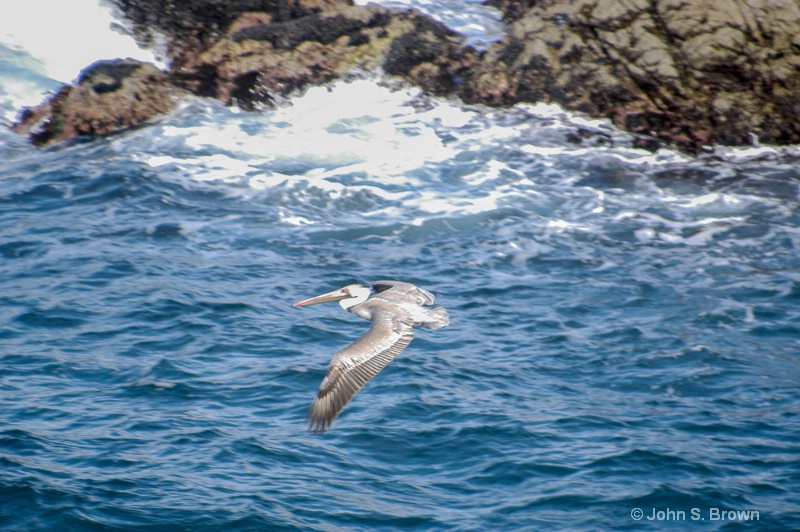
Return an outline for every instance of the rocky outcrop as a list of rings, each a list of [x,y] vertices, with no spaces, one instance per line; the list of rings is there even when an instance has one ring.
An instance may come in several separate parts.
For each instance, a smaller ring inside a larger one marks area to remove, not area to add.
[[[249,13],[234,21],[229,32],[193,61],[182,61],[181,80],[190,89],[250,109],[267,102],[275,95],[282,95],[311,84],[321,84],[353,73],[375,71],[381,68],[389,75],[401,77],[434,92],[443,93],[452,91],[457,76],[464,76],[480,57],[473,49],[462,47],[463,37],[416,11],[392,10],[370,5],[365,7],[346,7],[284,21],[258,20]],[[247,24],[255,19],[257,24]]]
[[[609,117],[620,129],[652,136],[692,153],[705,146],[718,144],[735,145],[749,144],[754,136],[765,142],[780,144],[800,144],[800,17],[800,5],[792,0],[580,0],[569,1],[541,0],[508,28],[507,38],[490,49],[486,57],[462,94],[467,100],[495,104],[508,104],[520,101],[555,101],[570,109],[583,111],[593,116]],[[519,3],[506,2],[508,9],[519,9]]]
[[[152,99],[155,113],[169,109],[179,86],[195,94],[214,97],[250,110],[269,104],[275,96],[356,73],[380,70],[418,85],[434,94],[456,94],[467,102],[507,106],[522,101],[548,101],[595,116],[610,118],[618,127],[637,134],[641,145],[652,148],[667,144],[694,154],[713,144],[748,145],[755,138],[775,144],[800,144],[800,11],[797,1],[785,0],[491,0],[506,13],[507,36],[483,53],[464,46],[465,39],[417,11],[353,6],[345,0],[112,0],[132,25],[139,41],[159,48],[168,60],[169,73],[116,67],[116,81],[102,82],[82,79],[75,88],[65,88],[41,109],[28,111],[22,122],[39,124],[34,137],[39,143],[79,134],[102,134],[154,115],[135,103]],[[131,99],[130,112],[120,117],[120,100],[114,105],[100,105],[108,94]],[[88,109],[67,112],[73,103]]]
[[[150,64],[130,60],[101,61],[84,70],[79,77],[75,86],[64,86],[49,100],[37,107],[24,110],[14,130],[27,134],[35,144],[39,145],[72,139],[76,137],[105,135],[137,125],[174,109],[179,97],[186,92],[175,86],[170,80],[169,76]]]
[[[31,132],[31,139],[40,144],[88,134],[100,135],[129,127],[171,108],[163,96],[176,94],[176,86],[197,95],[214,97],[249,110],[269,105],[273,98],[313,84],[321,84],[344,76],[383,69],[389,75],[398,76],[438,94],[452,93],[481,57],[475,50],[463,47],[464,38],[419,12],[411,10],[386,9],[377,6],[357,7],[333,0],[263,1],[223,1],[179,2],[171,0],[118,0],[117,4],[134,23],[139,42],[152,44],[167,36],[165,51],[170,54],[168,73],[149,71],[152,96],[152,113],[143,112],[141,103],[150,101],[137,71],[126,72],[119,66],[115,72],[133,75],[129,80],[118,79],[119,90],[112,91],[115,98],[129,98],[131,105],[119,100],[110,105],[111,95],[99,96],[93,89],[95,82],[81,78],[76,88],[66,87],[48,102],[34,109],[25,111],[17,130]]]
[[[267,21],[280,22],[302,18],[309,15],[352,5],[351,0],[106,0],[116,8],[118,15],[131,23],[135,38],[142,46],[159,51],[169,64],[170,72],[179,72],[187,62],[194,64],[197,56],[210,48],[230,30],[233,23],[242,17],[250,23],[257,23]]]

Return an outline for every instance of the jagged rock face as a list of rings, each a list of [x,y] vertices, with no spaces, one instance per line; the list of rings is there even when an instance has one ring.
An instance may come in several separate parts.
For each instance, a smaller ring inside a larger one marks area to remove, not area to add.
[[[137,41],[143,46],[159,50],[169,62],[172,71],[178,71],[185,63],[193,61],[197,55],[208,49],[226,33],[234,21],[245,13],[265,13],[274,21],[285,21],[341,6],[353,5],[350,0],[106,0],[118,9],[122,16],[132,24]]]
[[[179,75],[188,88],[249,109],[268,101],[275,94],[285,94],[309,84],[320,84],[353,73],[374,71],[382,67],[388,74],[402,77],[436,93],[452,92],[459,73],[475,63],[479,56],[474,50],[462,48],[463,37],[416,11],[393,10],[371,5],[364,7],[345,7],[283,21],[261,21],[246,13],[232,24],[231,29],[193,63],[186,62]]]
[[[25,110],[15,128],[19,132],[27,134],[35,144],[39,145],[71,139],[80,136],[91,136],[106,135],[141,123],[174,109],[179,97],[186,93],[171,83],[169,76],[150,64],[131,60],[99,61],[83,71],[79,77],[75,86],[63,86],[54,97],[37,107]]]
[[[705,145],[718,144],[740,145],[749,143],[753,133],[763,141],[782,144],[800,142],[800,8],[797,2],[786,0],[577,0],[570,2],[541,0],[508,28],[508,38],[494,46],[463,94],[467,100],[503,104],[524,100],[554,101],[595,116],[609,116],[621,129],[654,136],[692,153]]]

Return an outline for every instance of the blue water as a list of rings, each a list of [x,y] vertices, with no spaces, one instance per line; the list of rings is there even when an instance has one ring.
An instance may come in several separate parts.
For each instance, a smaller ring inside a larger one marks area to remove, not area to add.
[[[490,111],[365,79],[311,90],[261,114],[241,113],[204,100],[189,100],[175,115],[127,134],[39,150],[4,128],[0,132],[0,526],[4,530],[567,530],[664,529],[690,524],[701,530],[790,530],[800,528],[800,160],[795,149],[719,150],[714,157],[691,159],[667,150],[652,154],[630,148],[630,138],[609,126],[542,105]],[[432,291],[451,314],[451,326],[435,331],[421,330],[408,349],[358,395],[324,436],[309,434],[303,421],[332,354],[364,332],[368,324],[332,305],[293,309],[292,302],[348,284],[388,278],[410,281]]]

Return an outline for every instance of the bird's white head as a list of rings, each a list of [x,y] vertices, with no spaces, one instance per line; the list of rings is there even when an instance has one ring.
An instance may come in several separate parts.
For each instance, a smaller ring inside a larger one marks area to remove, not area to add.
[[[351,284],[340,289],[304,300],[298,302],[294,304],[295,307],[308,306],[328,302],[339,301],[340,306],[346,310],[353,306],[364,302],[370,297],[371,289],[359,284]]]

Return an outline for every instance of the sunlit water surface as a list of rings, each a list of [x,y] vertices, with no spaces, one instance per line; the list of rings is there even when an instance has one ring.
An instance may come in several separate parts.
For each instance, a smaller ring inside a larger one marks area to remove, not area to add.
[[[720,150],[715,157],[691,159],[666,149],[654,154],[632,149],[627,136],[609,126],[538,104],[497,111],[423,96],[418,91],[365,79],[310,90],[263,114],[240,113],[205,100],[188,100],[176,115],[132,132],[64,147],[37,150],[6,129],[0,133],[0,525],[9,530],[366,530],[370,529],[469,530],[663,528],[658,515],[711,529],[794,529],[800,521],[800,419],[800,163],[795,149]],[[332,305],[295,309],[292,302],[348,284],[388,278],[413,282],[433,292],[452,315],[449,328],[421,332],[406,351],[358,395],[324,437],[306,433],[303,419],[333,353],[360,335],[368,324]],[[45,87],[32,69],[0,72]]]

